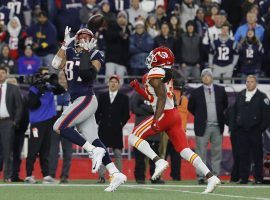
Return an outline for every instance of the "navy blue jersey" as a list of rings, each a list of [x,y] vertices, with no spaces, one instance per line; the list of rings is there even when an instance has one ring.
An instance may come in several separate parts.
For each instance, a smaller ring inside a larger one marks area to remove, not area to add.
[[[240,46],[239,52],[240,56],[240,61],[242,69],[243,72],[248,73],[253,73],[261,68],[262,58],[264,52],[263,47],[261,43],[257,44],[252,44],[245,42]]]
[[[230,39],[223,41],[219,39],[215,40],[214,40],[210,48],[210,54],[212,54],[214,55],[213,64],[221,67],[230,65],[233,61],[233,56],[237,54],[237,46],[234,40]]]
[[[86,96],[93,95],[93,80],[88,82],[82,81],[82,80],[79,76],[80,55],[81,54],[76,52],[75,48],[68,48],[66,51],[66,57],[65,74],[67,79],[68,85],[68,91],[70,94],[72,100],[74,100],[79,97],[82,96]],[[104,63],[104,56],[102,52],[98,50],[94,50],[90,52],[90,61],[97,60],[101,63],[102,66]]]
[[[0,21],[4,21],[4,23],[6,26],[9,21],[10,17],[10,15],[9,17],[10,13],[10,9],[9,9],[5,6],[1,6],[0,9]]]

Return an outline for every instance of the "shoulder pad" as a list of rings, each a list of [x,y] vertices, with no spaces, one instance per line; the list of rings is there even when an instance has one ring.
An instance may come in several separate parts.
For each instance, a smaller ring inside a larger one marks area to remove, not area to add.
[[[165,70],[161,68],[157,67],[153,67],[155,68],[152,68],[149,72],[147,77],[148,79],[157,78],[164,78],[165,76]]]

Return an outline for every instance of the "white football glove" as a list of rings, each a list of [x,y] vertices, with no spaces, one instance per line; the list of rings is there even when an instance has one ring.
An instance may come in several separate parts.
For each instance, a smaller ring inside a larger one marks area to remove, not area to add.
[[[85,50],[88,51],[90,51],[96,47],[97,41],[95,38],[93,38],[89,41],[91,42],[87,42],[83,40],[83,41],[79,43],[79,46]]]
[[[75,35],[74,37],[70,37],[70,33],[71,29],[70,27],[66,26],[65,31],[64,41],[63,46],[68,47],[68,46],[71,42],[75,40]]]

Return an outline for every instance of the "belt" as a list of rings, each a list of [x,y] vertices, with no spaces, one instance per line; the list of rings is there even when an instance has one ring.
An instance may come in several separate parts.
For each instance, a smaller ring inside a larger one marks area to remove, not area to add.
[[[0,121],[2,121],[10,119],[10,117],[0,117]]]

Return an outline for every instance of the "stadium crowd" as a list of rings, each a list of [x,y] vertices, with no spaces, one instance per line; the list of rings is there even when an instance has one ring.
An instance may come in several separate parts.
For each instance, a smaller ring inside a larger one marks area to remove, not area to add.
[[[17,75],[33,75],[47,69],[52,74],[56,72],[52,67],[51,63],[64,38],[65,27],[70,26],[73,34],[86,25],[92,15],[100,13],[105,17],[105,24],[94,33],[98,41],[98,49],[105,54],[105,65],[99,73],[105,76],[105,84],[113,79],[120,89],[124,75],[141,76],[147,72],[145,61],[151,50],[160,46],[165,46],[171,49],[175,56],[175,63],[174,67],[182,78],[197,82],[205,76],[229,79],[233,77],[241,77],[257,81],[256,77],[270,77],[270,0],[264,0],[107,0],[16,0],[0,0],[0,71],[5,75],[0,85],[6,82],[6,74]],[[38,152],[42,159],[41,166],[45,182],[54,182],[59,142],[58,136],[53,136],[54,149],[49,152],[50,142],[46,141],[47,134],[45,129],[44,136],[38,143],[32,142],[33,155],[27,158],[27,177],[26,182],[31,183],[35,181],[32,175],[33,166]],[[43,101],[39,100],[51,89],[41,87],[36,90],[30,90],[37,103],[41,105],[34,106],[35,110],[42,108],[44,113],[48,106],[54,104],[53,100],[57,101],[57,107],[47,116],[40,121],[32,114],[32,124],[44,122],[43,127],[47,127],[48,119],[53,120],[55,115],[63,111],[69,100],[66,91],[66,83],[62,80],[62,94],[50,95],[47,100],[48,105],[42,105]],[[20,181],[18,165],[20,164],[18,153],[13,158],[13,172],[8,166],[4,166],[5,170],[4,182]],[[175,89],[181,94],[177,97],[175,106],[187,117],[188,112],[196,112],[194,107],[188,109],[188,101],[186,97],[184,107],[181,107],[183,84],[176,83]],[[145,183],[145,167],[139,168],[144,161],[144,157],[138,152],[134,152],[138,159],[135,171],[135,176],[138,183]],[[175,180],[181,180],[179,169],[180,157],[169,142],[171,158],[174,154],[175,169],[170,176]],[[67,182],[71,156],[71,143],[66,143],[66,168],[61,176],[62,182]],[[131,110],[139,117],[150,115],[153,111],[145,105],[144,99],[131,98],[137,103],[145,106],[143,112],[136,107]],[[209,91],[210,97],[205,100],[212,106],[225,98],[211,100],[215,95]],[[5,117],[0,111],[0,124],[14,117],[5,111]],[[237,174],[231,180],[246,184],[249,180],[241,178],[241,174]],[[4,163],[10,163],[10,152],[4,152]],[[159,137],[150,139],[151,143],[157,146],[162,139]],[[54,151],[53,166],[49,166],[49,157]],[[20,152],[23,142],[21,138],[17,148],[14,152]],[[52,85],[59,85],[51,76],[50,80]],[[22,113],[28,105],[24,105],[17,112]],[[264,123],[270,118],[266,117],[257,121]],[[218,176],[221,158],[218,158],[217,169]],[[22,122],[18,120],[15,124],[15,131]],[[220,115],[224,115],[224,110],[228,107],[226,102],[222,111]],[[23,104],[25,98],[15,97]],[[222,134],[217,147],[221,148]],[[228,113],[229,117],[233,119],[235,113]],[[33,141],[37,133],[32,129]],[[257,183],[262,183],[262,177],[258,177]],[[260,150],[260,158],[258,162],[262,162],[262,154]],[[268,123],[262,127],[261,131],[267,128]],[[211,70],[201,72],[205,68],[210,68]],[[236,166],[236,172],[240,168],[244,166]],[[199,184],[205,182],[198,178]],[[235,123],[227,120],[228,125]],[[269,106],[269,99],[264,103]],[[262,143],[255,148],[262,148]],[[262,164],[258,170],[262,172]],[[105,177],[100,177],[103,183]],[[231,82],[224,79],[224,83]],[[224,126],[224,119],[220,126]],[[164,183],[162,179],[157,183]],[[249,94],[251,98],[255,93]],[[214,111],[210,109],[205,113]],[[245,177],[249,175],[247,170]],[[218,79],[213,82],[218,83]],[[215,128],[219,129],[215,123]],[[2,94],[1,88],[0,99]]]

